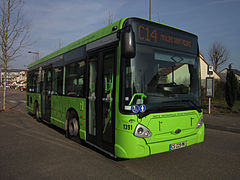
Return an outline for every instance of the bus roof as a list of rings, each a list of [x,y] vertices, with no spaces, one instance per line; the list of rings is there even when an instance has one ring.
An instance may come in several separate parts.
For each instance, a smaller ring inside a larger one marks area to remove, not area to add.
[[[53,58],[63,54],[67,52],[82,46],[94,41],[98,39],[113,33],[119,30],[120,29],[122,29],[123,24],[125,21],[126,20],[132,18],[136,19],[140,19],[163,25],[175,29],[191,34],[195,36],[197,35],[191,33],[174,27],[157,22],[148,20],[146,19],[135,17],[125,17],[111,24],[96,31],[64,47],[42,58],[35,61],[27,66],[28,69],[34,67],[34,66]],[[117,27],[114,29],[113,31],[113,27]]]

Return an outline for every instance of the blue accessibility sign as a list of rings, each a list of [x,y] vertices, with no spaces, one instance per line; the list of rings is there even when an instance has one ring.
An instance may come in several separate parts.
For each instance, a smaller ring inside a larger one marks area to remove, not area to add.
[[[141,105],[140,107],[140,111],[141,113],[145,112],[146,108],[146,106],[145,105]]]
[[[132,112],[134,113],[138,113],[139,111],[139,106],[138,105],[134,105],[133,107],[132,105]]]

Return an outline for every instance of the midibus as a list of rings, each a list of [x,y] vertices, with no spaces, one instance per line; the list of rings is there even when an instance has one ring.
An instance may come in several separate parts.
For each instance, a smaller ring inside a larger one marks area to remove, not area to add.
[[[65,131],[66,137],[77,138],[117,158],[137,158],[187,147],[204,141],[204,133],[203,112],[201,108],[201,94],[198,37],[191,33],[159,23],[136,17],[126,17],[115,22],[68,45],[28,65],[27,86],[27,111],[33,114],[38,121],[45,121],[58,127]]]

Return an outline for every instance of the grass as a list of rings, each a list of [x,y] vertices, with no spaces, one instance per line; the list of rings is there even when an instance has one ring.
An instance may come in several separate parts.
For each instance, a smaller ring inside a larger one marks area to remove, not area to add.
[[[212,103],[211,109],[212,113],[231,113],[235,114],[240,113],[240,100],[236,100],[233,107],[232,108],[232,112],[231,110],[227,104],[225,100],[226,99],[219,99],[213,98]],[[206,99],[202,101],[203,109],[205,113],[208,113],[208,99]]]

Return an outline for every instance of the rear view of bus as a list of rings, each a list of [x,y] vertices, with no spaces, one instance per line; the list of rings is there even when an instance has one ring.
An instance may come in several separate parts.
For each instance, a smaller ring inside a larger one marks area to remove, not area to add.
[[[171,27],[141,19],[132,18],[124,20],[121,38],[121,46],[120,75],[119,89],[117,89],[119,96],[118,108],[116,111],[115,152],[115,156],[123,158],[136,158],[173,150],[199,143],[204,141],[204,134],[203,113],[201,109],[201,93],[198,39],[196,35]]]

